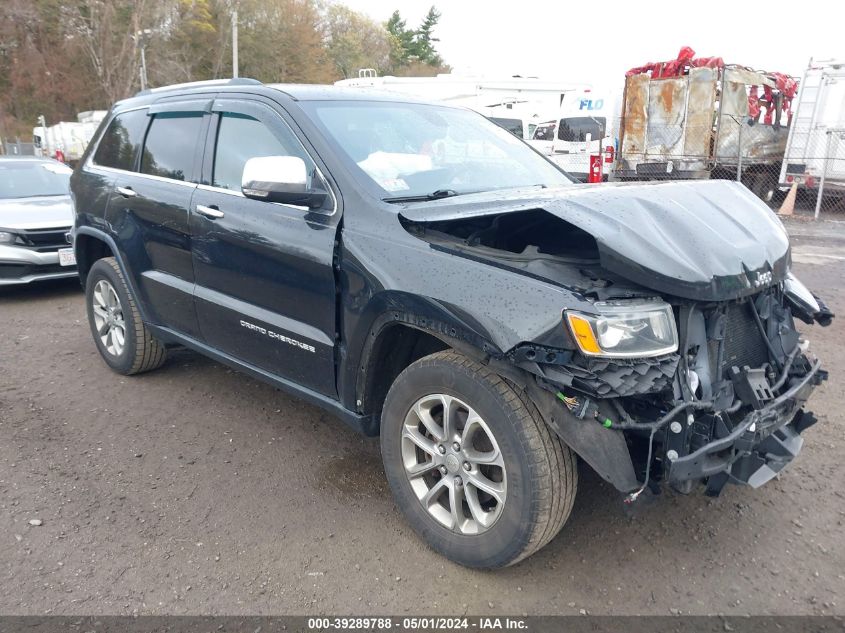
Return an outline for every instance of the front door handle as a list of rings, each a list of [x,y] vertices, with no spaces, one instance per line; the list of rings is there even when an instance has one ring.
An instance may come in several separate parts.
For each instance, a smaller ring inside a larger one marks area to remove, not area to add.
[[[201,205],[196,205],[196,212],[208,218],[212,219],[216,219],[223,218],[225,214],[217,208],[209,206]]]
[[[117,193],[126,198],[134,197],[138,194],[130,187],[120,187],[120,186],[116,188]]]

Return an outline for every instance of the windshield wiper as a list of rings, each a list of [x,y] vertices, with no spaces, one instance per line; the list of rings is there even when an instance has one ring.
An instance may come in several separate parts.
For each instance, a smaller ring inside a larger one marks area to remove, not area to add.
[[[408,196],[383,198],[384,202],[393,203],[406,202],[427,201],[436,200],[461,195],[459,192],[451,189],[439,189],[428,194]]]

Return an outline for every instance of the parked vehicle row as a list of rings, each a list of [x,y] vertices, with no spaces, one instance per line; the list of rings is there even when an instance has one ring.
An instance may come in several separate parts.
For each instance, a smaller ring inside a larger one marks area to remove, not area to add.
[[[102,110],[96,110],[78,113],[76,121],[61,121],[48,126],[44,118],[40,116],[40,125],[33,128],[33,143],[36,156],[54,158],[70,164],[75,165],[81,157],[107,112]]]

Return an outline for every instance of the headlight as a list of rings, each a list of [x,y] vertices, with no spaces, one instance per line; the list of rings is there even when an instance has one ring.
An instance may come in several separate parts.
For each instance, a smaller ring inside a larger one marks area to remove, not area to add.
[[[652,357],[676,351],[678,347],[677,331],[671,306],[662,301],[654,299],[636,299],[594,303],[596,314],[588,314],[569,310],[565,311],[565,319],[582,353],[592,356],[617,357]]]
[[[16,238],[16,234],[6,231],[0,230],[0,244],[11,244],[15,242]]]

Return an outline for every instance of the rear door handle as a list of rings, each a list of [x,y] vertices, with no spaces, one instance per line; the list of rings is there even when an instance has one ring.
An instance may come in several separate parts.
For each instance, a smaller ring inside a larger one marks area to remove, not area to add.
[[[122,197],[128,198],[137,196],[137,193],[130,187],[117,187],[116,190]]]
[[[210,206],[200,205],[196,205],[196,212],[208,218],[212,219],[216,219],[223,218],[225,214],[217,208]]]

